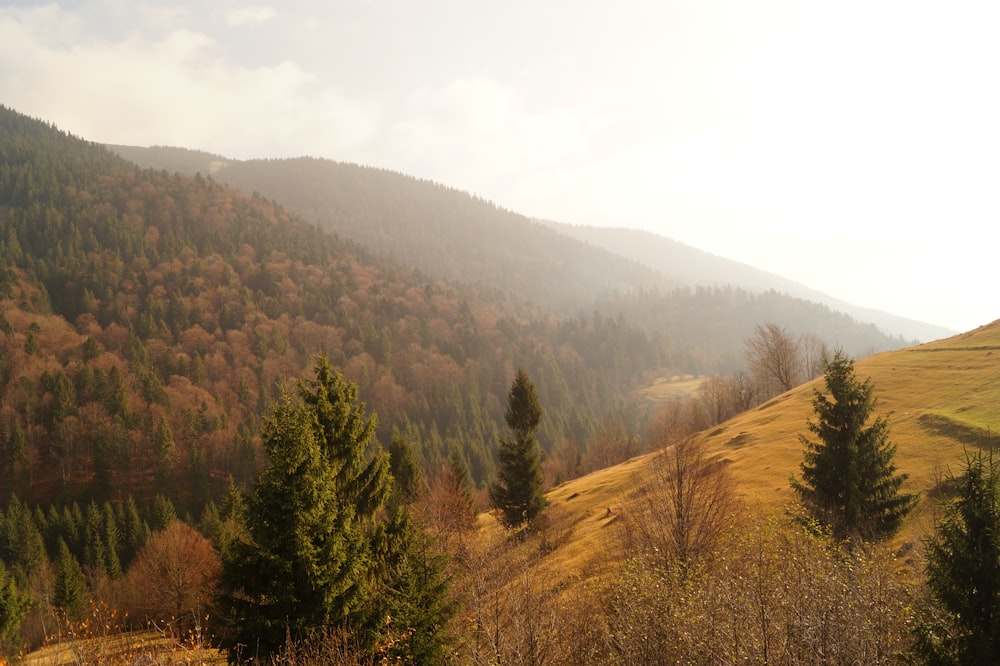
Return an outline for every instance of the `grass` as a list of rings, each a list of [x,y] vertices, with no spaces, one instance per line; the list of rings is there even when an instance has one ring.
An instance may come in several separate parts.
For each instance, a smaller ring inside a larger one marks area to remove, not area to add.
[[[877,414],[889,413],[890,440],[897,445],[896,471],[910,475],[902,491],[921,493],[921,501],[895,539],[900,550],[912,550],[934,527],[942,483],[949,470],[958,472],[966,449],[989,445],[991,433],[1000,429],[1000,322],[952,338],[877,355],[855,363],[858,379],[871,378],[878,401]],[[795,500],[789,481],[800,473],[803,449],[798,436],[807,433],[806,422],[814,418],[811,401],[815,390],[824,388],[821,379],[803,385],[700,435],[710,453],[727,462],[744,504],[771,514],[781,512]],[[653,454],[648,454],[563,484],[549,491],[550,513],[559,533],[556,545],[537,565],[539,573],[554,585],[567,585],[602,574],[614,533],[613,525]],[[683,385],[689,392],[701,380],[689,379],[660,383],[650,389],[652,393],[666,397]]]
[[[695,377],[691,375],[678,375],[671,377],[665,377],[657,379],[652,384],[637,391],[637,396],[648,403],[661,404],[673,399],[689,397],[696,394],[704,381],[704,377]]]

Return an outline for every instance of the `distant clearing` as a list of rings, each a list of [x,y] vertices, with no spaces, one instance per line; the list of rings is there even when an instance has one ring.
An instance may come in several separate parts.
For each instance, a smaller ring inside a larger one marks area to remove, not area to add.
[[[663,403],[675,399],[688,397],[696,395],[704,380],[704,377],[696,377],[692,375],[677,375],[667,378],[659,378],[652,384],[637,391],[637,396],[650,403]]]

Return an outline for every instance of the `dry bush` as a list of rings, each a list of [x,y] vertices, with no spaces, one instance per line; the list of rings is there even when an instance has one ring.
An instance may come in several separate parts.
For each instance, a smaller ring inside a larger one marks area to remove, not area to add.
[[[54,632],[47,638],[45,647],[27,655],[19,662],[29,666],[128,666],[160,664],[220,665],[225,663],[225,658],[199,631],[177,632],[173,627],[150,625],[143,630],[131,631],[129,622],[113,607],[100,603],[91,603],[89,616],[81,620],[68,620],[63,616],[56,618]]]
[[[268,662],[276,666],[386,666],[411,663],[403,657],[394,655],[400,652],[405,653],[406,644],[411,634],[411,630],[399,631],[387,626],[384,631],[387,638],[376,645],[372,651],[366,651],[361,648],[352,632],[340,627],[331,627],[315,637],[300,641],[287,641],[279,653],[272,656]],[[240,655],[252,663],[258,662],[250,655]],[[391,620],[387,620],[387,625],[391,624]]]
[[[708,456],[702,443],[692,438],[686,438],[667,447],[652,459],[644,475],[637,484],[638,490],[630,499],[621,523],[622,539],[627,553],[656,553],[666,561],[688,563],[711,554],[716,543],[731,528],[737,507],[733,482],[723,463]]]
[[[469,628],[457,641],[456,663],[478,665],[497,664],[529,666],[605,663],[607,644],[602,600],[598,588],[588,585],[555,587],[544,575],[545,560],[568,539],[569,521],[549,507],[541,515],[534,528],[515,535],[500,532],[490,539],[481,539],[463,558],[458,584],[465,593],[463,614],[458,625]]]
[[[658,663],[881,664],[896,663],[909,646],[913,599],[908,580],[887,549],[847,549],[827,535],[805,532],[799,524],[750,519],[749,528],[733,537],[711,561],[706,560],[686,569],[640,557],[628,561],[607,600],[613,663],[626,665]]]

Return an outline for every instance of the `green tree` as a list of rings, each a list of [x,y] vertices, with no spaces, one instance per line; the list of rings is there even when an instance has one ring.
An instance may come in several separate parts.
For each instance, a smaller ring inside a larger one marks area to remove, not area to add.
[[[928,588],[938,613],[918,628],[917,652],[928,664],[1000,664],[1000,467],[989,453],[977,452],[966,457],[964,473],[955,480],[957,495],[946,504],[944,517],[937,526],[935,535],[926,542],[926,568]]]
[[[427,485],[409,440],[398,429],[394,429],[388,449],[390,464],[390,471],[395,483],[396,494],[400,496],[403,504],[411,504],[421,495]]]
[[[53,604],[63,612],[71,619],[81,619],[88,596],[86,582],[80,564],[72,553],[64,540],[60,539],[58,547],[59,551],[55,566],[55,572],[53,584]]]
[[[175,442],[169,422],[164,414],[160,413],[156,420],[153,435],[153,450],[156,473],[160,481],[165,479],[177,457]]]
[[[814,441],[803,435],[798,436],[806,449],[802,466],[802,480],[792,479],[792,486],[814,518],[831,527],[836,535],[876,539],[892,535],[898,530],[903,519],[918,501],[918,495],[899,493],[907,474],[895,474],[894,458],[896,446],[889,442],[888,416],[880,415],[868,424],[877,404],[870,378],[861,383],[856,377],[853,361],[838,351],[827,365],[824,378],[829,397],[819,390],[814,391],[813,407],[818,421],[808,423],[808,428],[820,441]]]
[[[390,485],[387,457],[381,453],[369,459],[365,453],[375,428],[375,421],[357,401],[357,389],[321,359],[315,365],[315,379],[299,384],[299,399],[284,395],[263,427],[263,445],[270,463],[255,482],[245,513],[245,533],[224,550],[222,604],[228,611],[236,629],[226,642],[232,658],[261,657],[275,653],[286,641],[312,639],[328,627],[346,625],[352,629],[365,623],[375,565],[372,545],[374,520],[384,504]]]
[[[508,527],[515,527],[532,522],[545,505],[544,484],[536,433],[544,411],[539,404],[534,386],[524,370],[520,368],[509,390],[505,421],[514,436],[507,438],[501,438],[498,453],[498,468],[496,477],[489,489],[490,498],[494,507],[501,511],[500,520]]]
[[[31,607],[32,603],[30,596],[19,591],[12,576],[8,575],[6,566],[0,560],[0,649],[4,655],[15,653],[19,643],[21,624]]]

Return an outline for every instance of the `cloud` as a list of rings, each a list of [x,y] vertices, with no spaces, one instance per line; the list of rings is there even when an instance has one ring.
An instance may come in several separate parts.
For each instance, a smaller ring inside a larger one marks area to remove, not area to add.
[[[225,51],[209,34],[178,27],[152,38],[133,33],[121,39],[100,38],[88,31],[79,16],[53,6],[21,10],[0,10],[0,89],[7,91],[5,103],[15,109],[50,121],[64,129],[91,140],[110,143],[165,144],[202,148],[235,157],[276,156],[307,153],[337,156],[365,140],[371,132],[371,118],[379,116],[375,107],[320,87],[315,75],[291,59],[252,68],[228,61]]]
[[[225,22],[231,26],[239,26],[251,24],[258,24],[268,22],[276,16],[276,12],[271,6],[263,5],[253,5],[229,10],[225,15]]]
[[[393,168],[430,177],[489,196],[500,195],[501,186],[509,186],[514,180],[531,179],[533,174],[566,166],[569,161],[582,159],[595,126],[566,109],[552,108],[531,109],[526,100],[499,82],[485,77],[456,78],[439,86],[424,86],[412,91],[395,110],[386,124],[384,158],[393,162]]]

